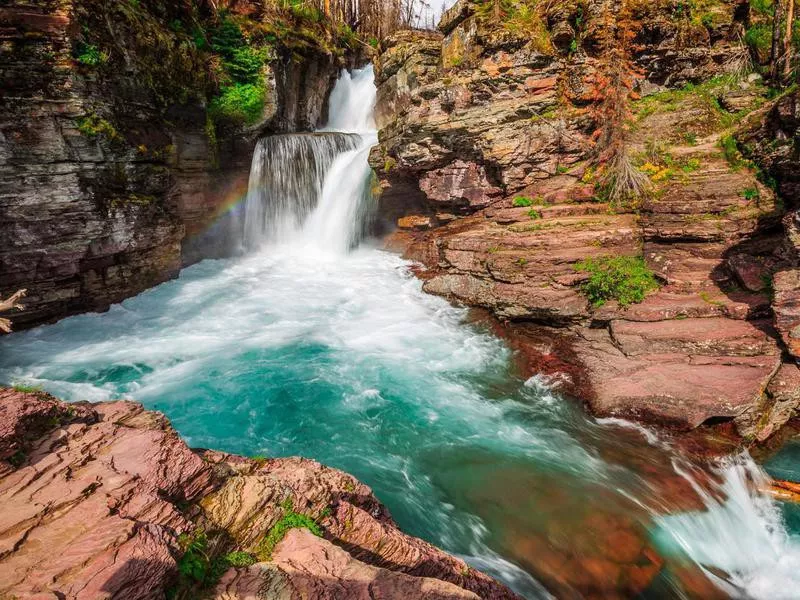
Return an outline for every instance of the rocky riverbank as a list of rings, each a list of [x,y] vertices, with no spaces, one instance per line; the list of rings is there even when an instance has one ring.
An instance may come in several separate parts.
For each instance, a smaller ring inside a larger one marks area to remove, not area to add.
[[[144,410],[139,404],[123,401],[95,404],[62,402],[46,394],[0,388],[0,596],[18,598],[129,599],[208,597],[228,600],[264,597],[292,600],[302,598],[357,598],[510,599],[518,597],[504,586],[427,543],[402,533],[369,488],[349,475],[304,458],[248,458],[188,448],[161,414]]]
[[[597,126],[591,98],[602,60],[596,41],[605,5],[594,1],[576,18],[577,5],[546,13],[541,23],[548,37],[533,39],[483,13],[479,5],[463,0],[446,13],[436,33],[401,32],[385,44],[378,59],[380,145],[371,158],[383,188],[382,208],[399,226],[387,245],[422,263],[426,291],[490,310],[520,337],[534,371],[547,374],[559,389],[583,399],[595,415],[625,417],[685,430],[708,424],[731,423],[745,440],[765,441],[795,414],[800,403],[800,372],[797,366],[798,247],[797,242],[797,99],[791,94],[773,101],[760,76],[737,73],[741,34],[756,15],[743,14],[740,2],[714,2],[708,13],[686,21],[659,4],[638,9],[634,63],[642,74],[631,110],[630,151],[638,168],[650,179],[651,193],[637,203],[622,205],[606,197],[592,157],[592,136]],[[628,257],[656,279],[642,302],[594,302],[586,296],[587,266],[614,257]]]

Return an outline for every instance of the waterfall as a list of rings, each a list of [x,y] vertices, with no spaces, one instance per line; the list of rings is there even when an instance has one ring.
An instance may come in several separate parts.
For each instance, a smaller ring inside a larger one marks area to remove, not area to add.
[[[357,244],[367,232],[372,203],[371,172],[367,161],[370,149],[377,141],[373,112],[376,97],[372,66],[352,72],[343,71],[331,94],[328,126],[315,133],[289,134],[263,137],[258,143],[253,158],[244,213],[243,242],[246,249],[253,249],[265,243],[295,243],[312,246],[331,253],[346,252]]]

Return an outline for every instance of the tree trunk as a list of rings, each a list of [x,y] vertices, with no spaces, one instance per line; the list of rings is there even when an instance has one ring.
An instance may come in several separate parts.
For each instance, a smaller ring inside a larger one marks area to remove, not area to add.
[[[772,81],[778,84],[780,77],[781,47],[782,29],[781,27],[783,15],[783,2],[786,0],[775,0],[774,7],[773,26],[769,74]]]
[[[781,68],[782,83],[787,84],[790,78],[792,69],[792,46],[793,30],[794,12],[795,4],[794,0],[787,0],[786,20],[785,31],[783,42],[783,53],[781,58],[782,70]]]

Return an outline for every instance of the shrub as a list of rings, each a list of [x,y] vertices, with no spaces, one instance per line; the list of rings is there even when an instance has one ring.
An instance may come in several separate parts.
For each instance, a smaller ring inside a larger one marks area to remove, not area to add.
[[[245,568],[255,564],[257,559],[251,553],[240,551],[235,551],[227,554],[223,559],[230,567],[241,568]]]
[[[538,210],[534,209],[530,209],[527,214],[530,218],[534,220],[542,218],[542,215]]]
[[[31,386],[23,384],[16,384],[11,387],[14,391],[22,393],[31,393],[29,394],[44,392],[43,388],[40,386]]]
[[[533,205],[533,201],[531,198],[523,196],[516,196],[511,203],[515,207],[529,207]]]
[[[760,198],[760,194],[758,189],[754,187],[749,187],[744,189],[741,194],[744,199],[750,201]]]
[[[589,272],[589,280],[581,286],[583,292],[594,307],[601,306],[610,300],[615,300],[622,306],[642,302],[648,292],[657,289],[659,285],[654,275],[641,257],[605,257],[594,259],[587,259],[576,264],[575,270]]]
[[[78,130],[84,135],[88,137],[94,138],[102,135],[110,140],[115,140],[120,136],[111,123],[94,113],[86,116],[87,117],[80,118],[76,121]]]
[[[266,95],[266,90],[263,84],[246,84],[237,83],[222,88],[220,96],[211,101],[209,108],[209,113],[216,122],[223,121],[236,126],[255,123],[260,119],[263,114]]]
[[[760,62],[767,62],[771,49],[771,39],[772,35],[771,26],[766,23],[758,23],[749,28],[746,32],[744,38],[745,43],[751,48]]]
[[[223,61],[223,65],[227,73],[235,82],[248,84],[257,84],[261,81],[262,71],[266,58],[266,53],[249,47],[244,47],[233,50],[229,59]]]
[[[78,46],[75,60],[82,65],[94,67],[107,63],[108,58],[108,54],[99,50],[96,46],[82,42]]]
[[[732,169],[737,170],[749,164],[740,151],[736,139],[731,135],[727,135],[720,139],[720,146],[724,156]]]

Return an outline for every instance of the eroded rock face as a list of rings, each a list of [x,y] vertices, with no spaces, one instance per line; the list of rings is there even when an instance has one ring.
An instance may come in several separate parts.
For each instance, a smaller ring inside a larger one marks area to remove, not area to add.
[[[17,329],[79,312],[100,310],[178,275],[180,268],[202,258],[228,255],[238,242],[234,228],[222,217],[231,204],[245,195],[254,141],[260,133],[295,131],[315,127],[325,118],[326,98],[341,65],[333,55],[310,46],[306,51],[282,53],[269,67],[267,103],[261,122],[247,130],[211,139],[205,103],[209,85],[206,66],[196,49],[186,50],[163,15],[153,15],[145,2],[140,6],[142,31],[111,19],[103,20],[92,0],[42,1],[13,0],[0,6],[0,71],[2,114],[0,121],[0,296],[27,287],[27,310],[14,318]],[[97,34],[112,38],[102,50],[112,52],[113,69],[88,66],[74,60],[76,40],[84,18],[98,19]],[[252,7],[242,2],[222,2],[219,7],[252,15]],[[167,74],[153,69],[153,62],[162,63]],[[190,10],[176,5],[173,12]]]
[[[797,99],[783,99],[769,108],[757,75],[718,92],[719,106],[710,110],[702,95],[685,94],[665,107],[658,95],[635,106],[631,153],[662,165],[650,171],[655,190],[635,211],[605,201],[591,164],[591,81],[597,65],[597,38],[602,28],[601,2],[590,2],[579,34],[569,5],[548,12],[550,50],[531,37],[518,37],[481,13],[474,3],[462,0],[443,16],[438,60],[429,34],[419,55],[414,55],[406,32],[401,43],[389,44],[377,62],[379,91],[389,108],[381,115],[380,147],[371,153],[384,191],[383,206],[400,214],[404,196],[416,198],[407,213],[427,227],[414,227],[404,220],[386,245],[425,265],[420,274],[426,291],[490,311],[523,338],[514,344],[528,354],[527,364],[565,391],[584,399],[594,414],[637,419],[685,430],[710,422],[733,421],[741,435],[760,440],[774,432],[799,405],[790,399],[776,412],[768,389],[787,351],[796,354],[798,292],[795,280],[800,227],[777,196],[744,164],[726,161],[718,148],[732,115],[749,111],[757,126],[745,123],[738,136],[749,135],[768,151],[784,199],[793,197],[796,166]],[[640,6],[636,61],[646,75],[639,88],[644,96],[689,82],[700,83],[723,72],[743,23],[737,2],[716,5],[710,27],[694,27],[654,5]],[[587,275],[575,269],[580,261],[610,256],[641,256],[662,285],[639,305],[591,307],[581,289]],[[453,166],[471,175],[469,186],[456,185]],[[413,82],[397,94],[396,79]],[[475,180],[482,181],[481,194],[469,192]],[[568,52],[573,39],[582,51]],[[386,64],[393,65],[389,76],[381,75]]]
[[[177,535],[203,529],[218,536],[213,552],[223,554],[232,550],[253,550],[283,514],[288,499],[295,510],[318,520],[325,538],[293,530],[265,562],[226,572],[212,597],[223,599],[268,597],[283,598],[355,598],[379,589],[383,597],[400,600],[412,597],[517,599],[507,588],[427,543],[402,533],[368,487],[350,476],[310,460],[294,458],[257,461],[215,452],[190,450],[161,414],[146,411],[136,403],[65,404],[43,393],[30,394],[0,388],[0,550],[0,597],[85,599],[120,598],[144,599],[163,598],[166,590],[175,584],[177,560],[182,552]]]

